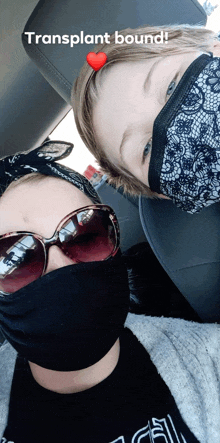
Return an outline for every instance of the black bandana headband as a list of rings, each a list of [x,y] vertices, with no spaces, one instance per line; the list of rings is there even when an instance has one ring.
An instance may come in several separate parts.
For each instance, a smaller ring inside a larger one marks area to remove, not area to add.
[[[34,150],[16,154],[16,155],[4,157],[3,159],[0,159],[0,196],[4,193],[7,188],[13,181],[17,180],[21,177],[31,173],[39,173],[64,179],[70,182],[89,197],[94,204],[100,204],[101,202],[96,192],[88,180],[83,176],[77,172],[67,167],[56,162],[57,160],[61,160],[67,157],[72,152],[73,144],[59,141],[48,141]]]

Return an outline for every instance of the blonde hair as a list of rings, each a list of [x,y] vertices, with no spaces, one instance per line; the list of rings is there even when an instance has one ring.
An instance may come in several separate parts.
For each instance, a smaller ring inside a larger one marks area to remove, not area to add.
[[[140,194],[145,194],[152,197],[154,193],[130,172],[124,168],[116,165],[112,163],[96,140],[92,122],[93,107],[97,103],[102,82],[105,74],[112,65],[119,62],[132,62],[154,58],[160,56],[168,56],[180,54],[197,50],[204,52],[209,52],[212,41],[218,38],[213,31],[198,26],[182,25],[177,25],[173,26],[159,26],[155,27],[149,26],[140,27],[136,29],[127,28],[118,34],[125,37],[128,34],[133,36],[150,35],[154,37],[162,31],[168,33],[168,40],[167,44],[144,43],[120,44],[115,44],[115,34],[112,34],[109,40],[111,42],[96,46],[95,52],[105,52],[107,56],[107,62],[99,71],[95,71],[85,62],[81,71],[73,86],[72,93],[72,102],[76,124],[80,135],[83,141],[90,151],[96,158],[102,170],[107,176],[109,182],[117,187],[123,186],[124,191],[134,195]]]

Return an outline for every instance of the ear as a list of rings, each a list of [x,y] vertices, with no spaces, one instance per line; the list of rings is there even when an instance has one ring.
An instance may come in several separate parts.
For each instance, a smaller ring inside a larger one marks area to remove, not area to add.
[[[212,43],[211,50],[212,53],[213,51],[213,56],[220,57],[220,41],[216,40]]]

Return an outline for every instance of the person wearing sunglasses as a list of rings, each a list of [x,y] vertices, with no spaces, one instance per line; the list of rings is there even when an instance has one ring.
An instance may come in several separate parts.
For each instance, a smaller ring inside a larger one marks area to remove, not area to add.
[[[199,324],[178,319],[150,317],[128,313],[130,292],[126,265],[119,251],[119,231],[117,219],[112,209],[100,203],[99,197],[88,181],[82,176],[56,162],[70,153],[72,145],[60,142],[47,142],[41,147],[27,153],[6,157],[0,161],[0,211],[1,215],[0,236],[0,328],[6,340],[0,348],[0,433],[1,443],[24,443],[72,441],[82,443],[129,443],[144,440],[157,443],[158,439],[171,443],[212,443],[218,441],[220,425],[220,361],[219,357],[220,331],[217,324]]]

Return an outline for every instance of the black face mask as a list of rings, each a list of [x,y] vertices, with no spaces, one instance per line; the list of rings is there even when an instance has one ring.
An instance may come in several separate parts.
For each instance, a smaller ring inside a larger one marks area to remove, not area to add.
[[[129,300],[129,293],[127,271],[120,258],[113,258],[108,261],[76,264],[58,269],[49,273],[16,292],[0,299],[0,323],[4,336],[18,352],[28,360],[38,365],[48,369],[60,371],[71,371],[86,368],[94,364],[106,355],[120,335],[128,312]]]

